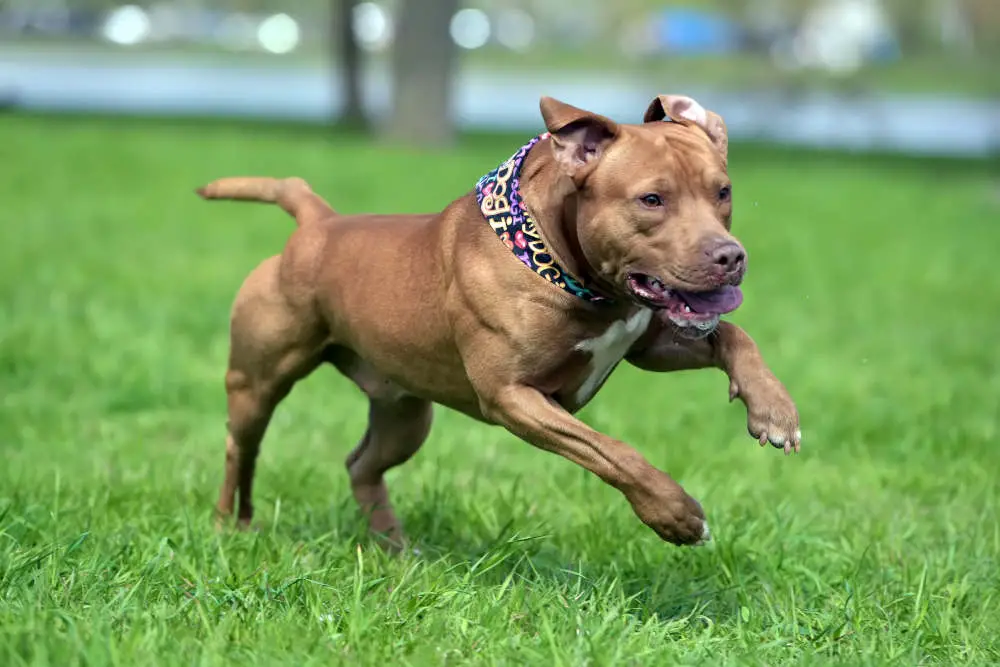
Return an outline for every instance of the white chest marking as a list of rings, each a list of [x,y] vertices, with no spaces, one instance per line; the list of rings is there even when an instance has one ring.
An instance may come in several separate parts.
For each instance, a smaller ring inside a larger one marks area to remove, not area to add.
[[[575,346],[576,350],[590,353],[589,374],[576,393],[576,401],[580,406],[590,400],[597,389],[606,379],[616,364],[620,361],[635,342],[646,330],[651,320],[652,311],[644,308],[638,311],[626,320],[616,321],[600,336],[580,342]]]

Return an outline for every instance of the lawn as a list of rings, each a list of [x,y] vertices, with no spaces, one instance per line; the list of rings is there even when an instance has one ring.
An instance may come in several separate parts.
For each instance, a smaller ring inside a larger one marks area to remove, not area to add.
[[[366,404],[332,369],[315,373],[281,406],[264,443],[256,487],[260,532],[215,534],[210,515],[222,477],[228,306],[242,279],[261,259],[280,250],[293,225],[277,208],[201,203],[190,190],[217,176],[252,173],[305,176],[342,211],[436,211],[517,147],[520,137],[470,137],[454,150],[425,153],[393,149],[307,127],[7,115],[0,122],[0,665],[372,665],[983,664],[1000,662],[1000,449],[998,445],[1000,181],[996,164],[830,155],[736,145],[731,152],[737,204],[734,228],[751,253],[745,305],[731,318],[749,330],[799,403],[805,436],[802,454],[790,458],[757,446],[746,434],[743,407],[727,403],[727,382],[714,370],[664,377],[622,367],[581,418],[631,443],[681,481],[705,505],[715,540],[703,549],[678,549],[661,542],[637,520],[622,497],[579,468],[496,430],[440,408],[429,443],[413,461],[389,475],[395,503],[421,554],[392,559],[372,548],[351,498],[342,461],[363,431]]]

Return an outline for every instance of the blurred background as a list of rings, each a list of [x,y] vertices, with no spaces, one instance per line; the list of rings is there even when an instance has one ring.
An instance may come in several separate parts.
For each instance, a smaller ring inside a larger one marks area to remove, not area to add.
[[[204,116],[235,116],[345,124],[411,143],[434,145],[450,142],[457,130],[535,131],[539,126],[537,98],[546,93],[627,121],[635,119],[652,94],[669,91],[689,94],[726,116],[732,138],[851,149],[962,156],[997,154],[1000,149],[1000,4],[997,0],[545,0],[480,1],[476,0],[153,0],[125,4],[118,0],[0,0],[0,103],[22,109]]]

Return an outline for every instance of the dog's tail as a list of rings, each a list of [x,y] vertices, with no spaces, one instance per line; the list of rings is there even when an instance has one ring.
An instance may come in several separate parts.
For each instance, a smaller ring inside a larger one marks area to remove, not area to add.
[[[334,214],[335,212],[326,201],[314,192],[306,181],[296,177],[281,179],[265,177],[231,177],[214,181],[195,191],[199,196],[207,200],[234,200],[267,203],[275,203],[296,219],[299,226],[308,222]]]

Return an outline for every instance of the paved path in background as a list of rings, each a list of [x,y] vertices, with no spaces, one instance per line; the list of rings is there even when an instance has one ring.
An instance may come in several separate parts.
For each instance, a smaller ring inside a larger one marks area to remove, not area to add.
[[[63,110],[188,115],[221,115],[319,121],[331,118],[341,105],[331,72],[319,67],[297,66],[253,67],[161,58],[5,51],[0,54],[0,98],[7,97],[20,107],[35,110]],[[966,156],[1000,154],[1000,101],[979,101],[929,96],[868,96],[849,99],[822,93],[792,97],[772,92],[730,93],[716,89],[687,88],[683,91],[724,115],[733,139],[758,139],[791,144],[865,150],[875,149],[920,154]],[[617,119],[638,121],[652,93],[661,92],[645,78],[596,74],[534,71],[519,72],[464,71],[456,81],[455,116],[464,129],[498,129],[531,132],[539,129],[538,98],[545,93],[596,110]],[[384,70],[369,71],[364,81],[371,113],[383,117],[390,106],[389,78]]]

